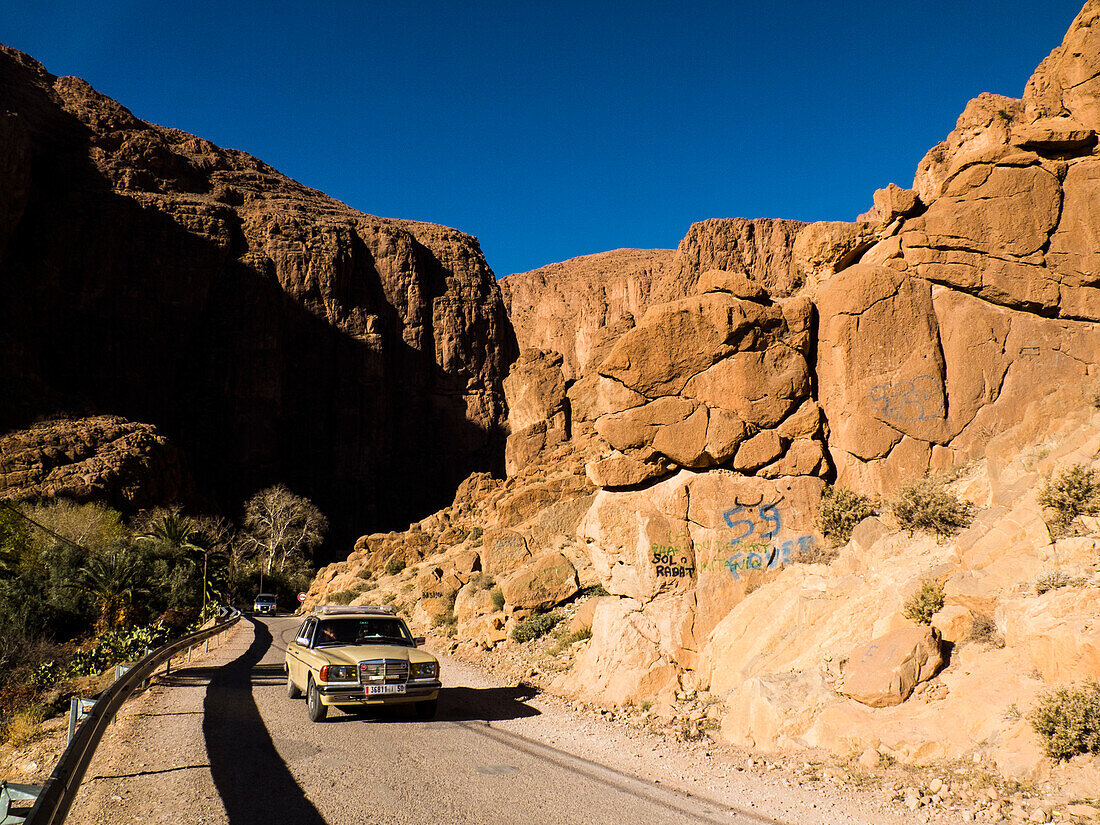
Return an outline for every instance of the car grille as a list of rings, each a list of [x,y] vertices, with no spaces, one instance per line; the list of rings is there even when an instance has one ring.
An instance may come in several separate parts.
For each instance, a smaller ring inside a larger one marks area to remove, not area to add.
[[[375,683],[373,684],[385,683],[390,684],[407,682],[409,674],[409,664],[407,660],[370,660],[360,662],[358,666],[360,684]]]

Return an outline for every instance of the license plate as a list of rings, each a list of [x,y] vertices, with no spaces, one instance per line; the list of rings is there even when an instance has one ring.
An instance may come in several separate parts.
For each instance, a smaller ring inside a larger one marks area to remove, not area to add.
[[[406,693],[406,685],[402,684],[395,684],[393,685],[368,685],[366,688],[367,695],[392,694],[402,694]]]

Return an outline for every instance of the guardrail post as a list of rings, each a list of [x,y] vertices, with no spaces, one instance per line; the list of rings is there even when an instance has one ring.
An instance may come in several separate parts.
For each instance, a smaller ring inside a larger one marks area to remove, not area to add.
[[[33,804],[42,790],[42,786],[10,783],[4,780],[0,785],[0,825],[14,825],[25,821],[30,812],[30,807],[27,803]],[[16,802],[24,803],[19,806],[14,806]]]
[[[67,742],[71,742],[75,734],[78,723],[84,718],[95,704],[96,700],[78,697],[72,697],[70,705],[70,713]]]

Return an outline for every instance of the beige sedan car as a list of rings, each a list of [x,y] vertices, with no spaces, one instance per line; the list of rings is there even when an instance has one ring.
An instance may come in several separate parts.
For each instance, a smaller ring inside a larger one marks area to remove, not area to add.
[[[304,622],[286,651],[287,694],[291,699],[306,695],[309,718],[315,722],[325,720],[330,705],[353,711],[372,706],[412,704],[420,718],[434,717],[440,687],[438,659],[416,647],[424,640],[412,636],[404,620],[387,607],[351,607],[325,606],[316,609]]]

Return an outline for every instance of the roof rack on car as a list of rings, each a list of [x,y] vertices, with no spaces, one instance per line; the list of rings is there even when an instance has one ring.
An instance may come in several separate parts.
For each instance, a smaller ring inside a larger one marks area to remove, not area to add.
[[[314,607],[313,612],[316,615],[345,615],[368,614],[383,614],[392,615],[396,613],[392,605],[372,606],[323,605],[322,605]]]

